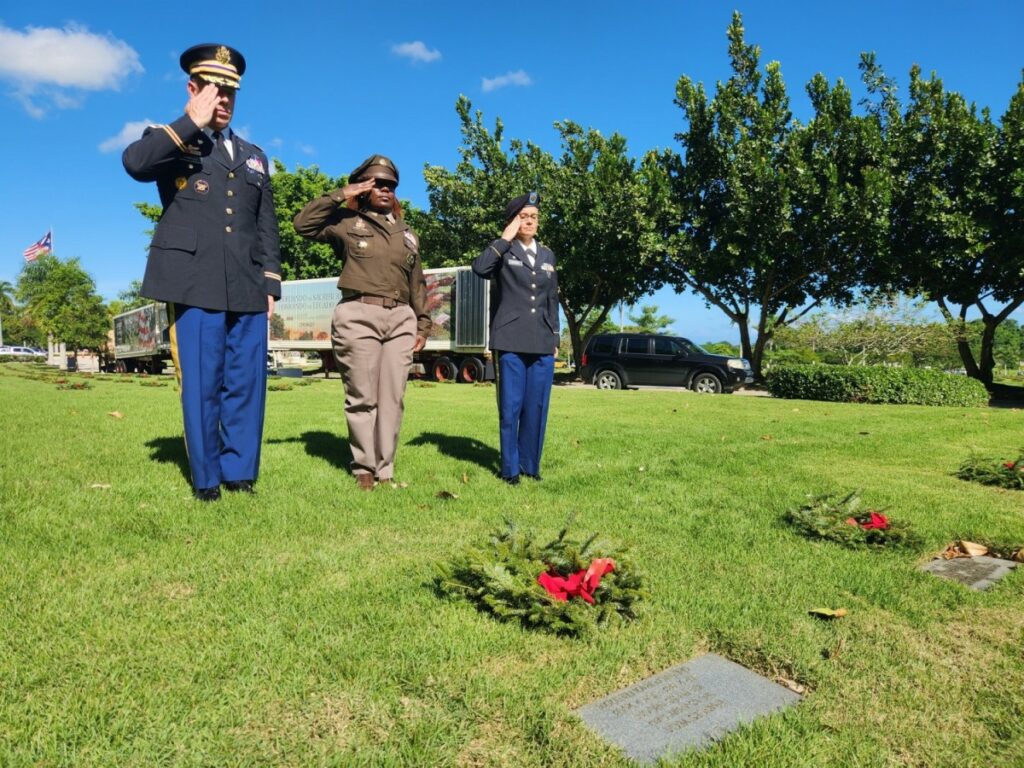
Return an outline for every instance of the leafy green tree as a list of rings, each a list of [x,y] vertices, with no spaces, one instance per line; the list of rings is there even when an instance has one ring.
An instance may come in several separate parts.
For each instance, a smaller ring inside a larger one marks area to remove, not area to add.
[[[662,332],[674,323],[675,319],[666,315],[658,315],[658,305],[644,305],[638,315],[629,314],[629,319],[632,324],[625,329],[630,332],[657,334]]]
[[[280,233],[281,249],[282,276],[285,280],[335,277],[340,274],[343,264],[329,245],[312,241],[297,234],[292,223],[295,215],[312,200],[345,185],[347,176],[333,178],[325,174],[315,165],[304,168],[299,166],[291,173],[279,160],[273,159],[275,170],[271,178]]]
[[[430,202],[429,222],[420,228],[426,251],[443,254],[444,264],[466,264],[476,257],[485,245],[499,235],[503,227],[502,213],[508,200],[530,189],[542,193],[540,239],[554,251],[558,260],[560,300],[577,366],[588,339],[601,328],[613,306],[621,302],[632,303],[660,286],[663,278],[657,267],[662,249],[660,235],[651,214],[668,187],[662,169],[648,157],[639,164],[628,155],[625,139],[616,133],[606,138],[595,130],[586,130],[569,121],[554,123],[561,137],[563,153],[558,160],[535,145],[512,139],[505,150],[503,125],[498,118],[492,132],[484,124],[481,111],[473,114],[470,101],[461,96],[456,105],[462,138],[459,162],[453,170],[431,165],[424,170]]]
[[[81,349],[99,350],[105,346],[109,327],[109,319],[101,298],[96,292],[93,280],[82,268],[77,258],[61,262],[56,256],[47,255],[25,265],[19,277],[17,292],[18,298],[25,303],[27,312],[44,332],[74,351]]]
[[[669,153],[662,159],[672,179],[672,215],[665,223],[673,282],[678,290],[690,289],[724,312],[739,328],[742,352],[759,376],[764,348],[775,332],[825,303],[841,305],[853,299],[865,256],[884,233],[884,202],[888,181],[884,163],[877,172],[870,170],[884,155],[878,127],[853,116],[849,91],[841,81],[832,87],[819,75],[807,87],[816,116],[804,127],[793,120],[779,62],[771,62],[760,72],[760,49],[745,42],[741,16],[735,13],[727,33],[733,75],[709,99],[703,86],[682,75],[676,86],[676,103],[684,114],[684,130],[676,136],[685,153]],[[756,328],[756,338],[751,339],[751,324]]]
[[[992,385],[997,329],[1024,301],[1024,79],[1018,86],[999,125],[993,122],[988,109],[979,110],[958,93],[948,91],[935,73],[925,80],[916,65],[910,71],[909,99],[904,110],[896,99],[894,86],[870,53],[861,58],[862,76],[875,100],[871,112],[891,151],[894,181],[890,210],[890,236],[888,246],[872,277],[873,284],[917,292],[936,304],[955,334],[957,348],[968,375]],[[981,342],[973,346],[968,313],[973,309],[981,314]]]

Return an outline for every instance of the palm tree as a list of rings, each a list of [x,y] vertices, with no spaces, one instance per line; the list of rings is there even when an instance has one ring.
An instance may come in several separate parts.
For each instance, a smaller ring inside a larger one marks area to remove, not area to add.
[[[0,308],[8,311],[13,308],[14,304],[15,290],[15,286],[8,281],[0,281]]]

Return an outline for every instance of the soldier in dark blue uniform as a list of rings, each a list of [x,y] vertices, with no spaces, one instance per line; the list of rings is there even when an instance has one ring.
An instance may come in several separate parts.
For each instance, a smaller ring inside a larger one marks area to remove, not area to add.
[[[554,355],[559,345],[558,288],[554,253],[535,240],[539,216],[539,194],[532,192],[509,201],[505,214],[506,226],[500,238],[492,242],[474,262],[472,268],[477,275],[490,279],[492,284],[490,344],[498,359],[498,388],[502,479],[511,484],[518,484],[520,474],[538,480],[553,376]]]
[[[168,303],[172,353],[181,392],[186,444],[196,499],[207,501],[219,499],[221,483],[229,490],[251,493],[258,474],[266,389],[267,322],[280,291],[279,235],[270,182],[268,161],[262,150],[234,133],[229,127],[246,62],[239,52],[225,45],[205,44],[189,48],[179,60],[188,77],[186,113],[170,124],[147,127],[141,139],[128,146],[123,155],[124,168],[137,181],[156,182],[164,210],[153,237],[141,295]]]

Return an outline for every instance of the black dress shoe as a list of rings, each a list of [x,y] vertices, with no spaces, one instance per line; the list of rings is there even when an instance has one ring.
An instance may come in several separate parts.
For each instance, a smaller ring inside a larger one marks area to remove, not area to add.
[[[535,474],[523,473],[524,476],[532,480],[536,481],[540,481],[543,479],[542,478],[539,474]]]
[[[520,479],[519,475],[511,477],[502,477],[502,480],[506,483],[513,486],[520,484]]]
[[[227,491],[234,492],[242,492],[250,494],[255,494],[254,481],[250,480],[239,480],[237,481],[228,481],[224,482],[224,487]]]
[[[197,500],[205,502],[212,502],[220,499],[221,495],[219,487],[210,487],[212,488],[194,489],[194,496]]]

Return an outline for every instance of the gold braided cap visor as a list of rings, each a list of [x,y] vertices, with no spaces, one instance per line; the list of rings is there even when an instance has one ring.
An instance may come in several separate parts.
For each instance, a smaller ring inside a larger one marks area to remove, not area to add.
[[[222,64],[215,60],[198,61],[189,68],[189,76],[197,76],[211,83],[236,89],[240,89],[240,77],[235,66]]]

